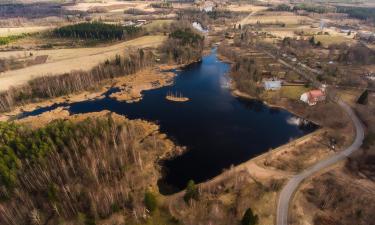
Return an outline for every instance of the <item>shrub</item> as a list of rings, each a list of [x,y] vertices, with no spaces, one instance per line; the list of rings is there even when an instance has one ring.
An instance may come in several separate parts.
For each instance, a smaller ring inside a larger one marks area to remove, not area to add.
[[[188,202],[193,199],[194,200],[198,200],[199,198],[199,191],[193,180],[190,180],[187,185],[186,191],[184,197],[185,202]]]
[[[154,193],[150,192],[146,192],[144,198],[144,203],[146,207],[150,212],[154,212],[157,208],[158,204],[157,199]]]

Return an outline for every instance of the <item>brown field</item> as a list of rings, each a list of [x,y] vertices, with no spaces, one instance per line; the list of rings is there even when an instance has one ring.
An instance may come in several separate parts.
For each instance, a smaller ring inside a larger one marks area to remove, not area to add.
[[[87,11],[89,10],[97,7],[104,8],[111,12],[120,12],[127,9],[131,8],[135,8],[144,11],[150,12],[154,12],[156,10],[148,5],[152,2],[150,1],[122,1],[108,0],[110,1],[94,2],[81,2],[77,4],[64,7],[64,8],[68,10]]]
[[[267,9],[267,7],[261,6],[257,6],[249,4],[232,4],[226,7],[226,8],[231,11],[238,12],[256,12],[263,11]]]
[[[243,21],[243,24],[255,24],[259,22],[262,24],[268,24],[275,23],[273,24],[279,23],[283,23],[286,25],[297,25],[305,23],[311,23],[312,19],[308,17],[304,16],[298,16],[291,13],[286,13],[282,12],[284,13],[265,13],[261,15],[254,15],[250,16]]]
[[[0,28],[0,37],[4,37],[12,35],[18,35],[24,33],[34,33],[44,31],[52,28],[53,27],[45,26],[29,26],[27,27],[6,27]]]
[[[56,75],[69,72],[73,70],[87,70],[104,61],[118,54],[123,53],[125,48],[130,47],[142,48],[143,47],[153,47],[159,45],[165,40],[166,36],[145,36],[136,39],[109,46],[102,47],[88,48],[59,49],[53,50],[24,51],[0,52],[0,58],[13,56],[16,57],[23,57],[28,56],[31,52],[34,56],[43,55],[48,55],[48,61],[44,64],[36,65],[17,70],[9,71],[0,74],[0,90],[5,90],[12,86],[22,85],[27,82],[27,81],[36,77],[48,75]]]
[[[326,47],[332,44],[336,44],[347,43],[349,44],[354,43],[357,41],[352,38],[344,35],[339,35],[335,34],[333,35],[316,35],[315,38],[316,41],[320,41],[323,45],[324,46]]]

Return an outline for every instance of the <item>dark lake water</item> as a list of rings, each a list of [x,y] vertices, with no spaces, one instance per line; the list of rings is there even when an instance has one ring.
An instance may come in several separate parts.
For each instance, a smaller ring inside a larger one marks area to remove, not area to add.
[[[226,75],[230,68],[228,64],[219,61],[216,56],[216,49],[211,54],[203,58],[202,62],[192,64],[181,71],[175,79],[174,85],[153,90],[143,92],[144,96],[140,102],[134,103],[125,103],[106,98],[99,100],[86,101],[69,104],[71,113],[82,113],[109,110],[126,116],[131,119],[138,118],[156,122],[160,125],[161,132],[165,133],[179,145],[187,146],[187,152],[182,155],[168,161],[162,162],[165,174],[159,185],[163,193],[180,190],[184,188],[190,179],[196,182],[202,182],[219,174],[224,169],[241,163],[268,150],[279,146],[313,131],[318,127],[313,124],[301,122],[297,117],[287,111],[269,107],[258,101],[241,99],[232,96],[228,87],[228,79]],[[176,92],[181,93],[191,99],[187,102],[170,102],[164,98],[168,92]],[[38,109],[25,115],[35,115],[62,105],[56,105],[51,107]]]

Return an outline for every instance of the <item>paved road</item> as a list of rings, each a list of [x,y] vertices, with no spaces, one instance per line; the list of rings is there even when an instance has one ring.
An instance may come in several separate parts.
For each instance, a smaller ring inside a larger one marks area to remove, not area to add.
[[[277,209],[276,225],[288,225],[288,211],[290,203],[293,194],[297,189],[303,180],[309,177],[315,173],[336,163],[344,159],[355,151],[359,149],[362,144],[364,137],[364,131],[363,126],[361,122],[350,107],[343,101],[339,100],[338,103],[343,109],[350,117],[355,127],[356,132],[356,136],[354,141],[351,146],[344,150],[325,160],[320,162],[298,174],[291,178],[286,185],[282,190],[280,194]]]

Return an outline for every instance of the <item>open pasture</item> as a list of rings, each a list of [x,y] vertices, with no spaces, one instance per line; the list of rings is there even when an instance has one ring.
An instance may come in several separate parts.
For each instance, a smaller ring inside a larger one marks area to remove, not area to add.
[[[24,57],[28,57],[30,53],[34,56],[48,55],[48,59],[46,63],[32,66],[17,70],[8,71],[0,74],[0,91],[8,89],[11,86],[21,85],[34,78],[47,75],[57,75],[69,72],[73,70],[87,70],[104,61],[109,58],[113,57],[117,54],[126,53],[126,48],[136,47],[134,48],[153,47],[160,45],[165,40],[166,36],[147,36],[109,46],[90,48],[57,49],[51,50],[23,51],[0,52],[0,58],[4,58],[13,56],[17,58]]]

